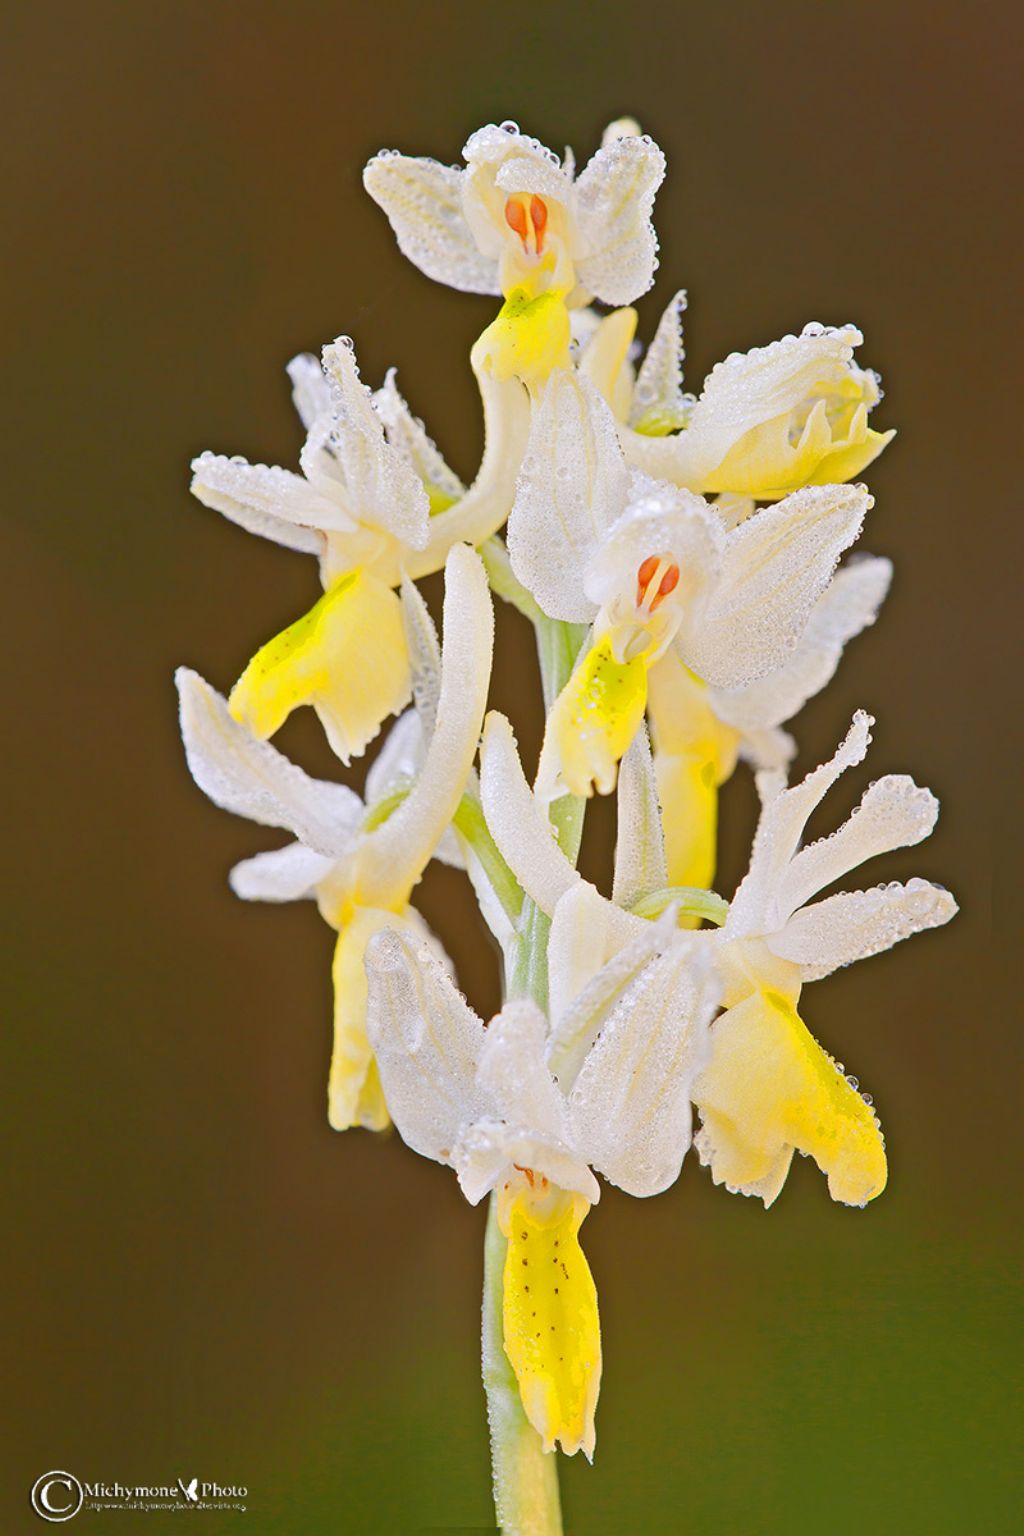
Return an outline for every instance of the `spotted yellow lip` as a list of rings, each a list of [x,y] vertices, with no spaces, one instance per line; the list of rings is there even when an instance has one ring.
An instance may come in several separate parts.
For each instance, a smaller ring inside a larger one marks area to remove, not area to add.
[[[590,1207],[579,1193],[562,1191],[527,1169],[518,1187],[507,1185],[498,1194],[498,1223],[508,1242],[503,1280],[503,1317],[505,1349],[515,1371],[525,1413],[549,1452],[557,1445],[568,1455],[580,1449],[592,1459],[595,1442],[595,1413],[601,1378],[601,1342],[596,1288],[577,1235]]]

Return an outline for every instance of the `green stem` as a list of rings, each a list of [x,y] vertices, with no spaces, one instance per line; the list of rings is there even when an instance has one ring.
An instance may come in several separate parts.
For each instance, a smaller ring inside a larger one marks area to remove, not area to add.
[[[523,1412],[516,1376],[505,1352],[503,1338],[503,1277],[507,1243],[497,1220],[496,1195],[491,1196],[485,1241],[482,1334],[483,1381],[486,1394],[491,1445],[494,1499],[498,1524],[505,1536],[561,1536],[562,1526],[555,1452],[544,1453],[541,1440]]]
[[[502,856],[486,824],[481,803],[475,792],[467,791],[463,796],[453,818],[455,828],[471,848],[513,926],[519,926],[525,897],[521,888]]]

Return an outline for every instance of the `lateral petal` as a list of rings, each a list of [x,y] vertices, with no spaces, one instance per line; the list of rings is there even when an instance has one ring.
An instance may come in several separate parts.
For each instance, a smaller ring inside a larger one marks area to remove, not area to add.
[[[235,865],[228,878],[233,892],[242,899],[278,902],[286,902],[315,897],[317,884],[335,869],[336,860],[318,853],[299,842],[293,842],[281,848],[258,854]]]
[[[575,263],[582,285],[603,302],[612,306],[628,305],[651,287],[656,269],[658,244],[651,217],[655,196],[665,174],[665,155],[649,137],[630,135],[606,142],[589,161],[576,182],[576,207],[580,242]]]
[[[567,1092],[604,1019],[632,977],[665,944],[675,929],[675,914],[667,914],[654,923],[623,910],[605,898],[589,883],[578,876],[575,885],[565,892],[555,907],[548,943],[549,996],[552,1031],[548,1046],[548,1063],[563,1092]]]
[[[451,506],[465,495],[465,488],[457,475],[449,467],[426,431],[422,421],[414,416],[395,382],[396,369],[392,368],[387,371],[384,384],[374,398],[376,409],[384,425],[389,443],[411,466],[427,492],[430,514],[434,516]]]
[[[193,461],[191,490],[200,502],[242,527],[283,546],[301,552],[320,554],[324,543],[319,530],[351,531],[356,526],[345,508],[316,492],[303,477],[281,468],[250,464],[244,460],[205,452]]]
[[[216,805],[259,823],[287,829],[318,854],[334,860],[348,853],[364,809],[360,798],[347,786],[313,779],[270,744],[257,740],[233,718],[223,697],[195,672],[183,667],[174,674],[180,700],[181,729],[189,768],[197,784]]]
[[[489,1096],[493,1113],[508,1124],[526,1126],[541,1136],[568,1144],[569,1140],[565,1101],[553,1079],[544,1058],[549,1025],[544,1014],[531,1000],[519,999],[507,1003],[487,1027],[480,1053],[477,1080],[480,1089]]]
[[[402,253],[429,277],[463,291],[486,294],[499,294],[497,260],[481,253],[462,210],[464,171],[426,158],[409,157],[393,151],[383,151],[369,161],[362,177],[366,190],[388,217]]]
[[[856,539],[872,500],[862,488],[831,486],[804,489],[753,515],[725,537],[720,579],[701,606],[687,615],[677,641],[683,659],[701,678],[718,689],[741,688],[781,666],[799,642],[815,604],[830,580],[841,553]]]
[[[766,941],[772,952],[799,965],[805,982],[821,979],[838,968],[886,950],[916,933],[945,924],[958,912],[958,905],[949,891],[916,877],[904,885],[895,882],[879,889],[838,894],[796,912],[779,932]]]
[[[486,1100],[476,1084],[476,1071],[485,1040],[483,1023],[462,997],[442,964],[423,943],[392,925],[378,929],[367,944],[365,962],[367,982],[367,1036],[375,1055],[387,1103],[403,1140],[419,1154],[447,1164],[462,1129],[485,1112]]]
[[[343,472],[348,499],[360,522],[383,529],[409,549],[422,550],[428,539],[429,503],[426,490],[412,463],[387,441],[382,419],[374,407],[372,394],[360,379],[351,340],[340,338],[323,349],[323,368],[332,393],[333,418],[331,434]]]
[[[770,730],[793,717],[810,697],[818,693],[833,677],[847,641],[873,623],[891,582],[892,564],[888,559],[856,556],[840,569],[815,604],[802,637],[781,668],[736,691],[714,690],[713,705],[720,718],[745,734]]]
[[[707,949],[679,934],[670,946],[632,981],[604,1023],[576,1078],[568,1101],[574,1143],[589,1162],[626,1193],[642,1197],[659,1193],[676,1181],[691,1138],[691,1098],[693,1081],[709,1057],[707,1029],[721,993],[712,973]]]

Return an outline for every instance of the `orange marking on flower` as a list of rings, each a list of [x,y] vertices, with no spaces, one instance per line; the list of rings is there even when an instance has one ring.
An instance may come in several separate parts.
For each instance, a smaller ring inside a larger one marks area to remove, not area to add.
[[[530,216],[533,226],[537,255],[541,254],[543,247],[544,236],[548,220],[548,213],[545,202],[538,196],[532,195],[530,203]]]
[[[515,196],[510,196],[507,200],[505,206],[505,218],[507,223],[519,237],[525,246],[528,234],[528,223],[526,210],[521,199]]]
[[[506,201],[504,212],[506,222],[519,238],[526,253],[539,255],[543,252],[544,239],[548,221],[548,212],[545,202],[535,194],[528,197],[526,193],[517,193],[509,196]]]
[[[678,585],[680,578],[679,566],[667,556],[649,556],[642,562],[637,571],[636,607],[653,613],[661,603]]]

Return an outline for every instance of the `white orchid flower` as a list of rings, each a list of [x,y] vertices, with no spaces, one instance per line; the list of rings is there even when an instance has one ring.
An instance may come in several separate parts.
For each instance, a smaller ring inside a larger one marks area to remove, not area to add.
[[[236,720],[222,697],[197,674],[182,667],[177,674],[182,730],[189,767],[197,783],[216,804],[257,822],[289,829],[299,841],[241,863],[231,874],[232,887],[245,899],[292,900],[314,895],[326,921],[339,931],[333,970],[335,999],[334,1042],[328,1093],[330,1123],[338,1130],[360,1125],[379,1130],[389,1119],[365,1031],[366,993],[363,959],[368,938],[382,926],[397,926],[423,939],[426,928],[410,905],[411,893],[449,828],[470,775],[486,702],[493,636],[493,614],[482,562],[464,545],[450,551],[446,565],[443,643],[435,722],[424,753],[415,712],[399,721],[367,779],[367,804],[345,786],[315,780]]]
[[[703,1125],[693,1142],[716,1182],[773,1203],[785,1180],[795,1149],[812,1156],[827,1175],[833,1199],[858,1206],[880,1194],[887,1180],[884,1142],[870,1100],[813,1038],[796,1011],[803,985],[953,918],[958,906],[948,890],[921,879],[827,897],[808,906],[809,899],[876,855],[921,842],[934,828],[939,802],[905,775],[889,775],[871,784],[859,806],[837,832],[803,848],[798,847],[807,821],[841,773],[865,757],[872,719],[861,711],[833,759],[790,789],[779,772],[758,775],[763,807],[748,874],[717,921],[725,921],[720,933],[693,935],[694,942],[706,947],[722,983],[722,1013],[711,1027],[711,1058],[692,1088]],[[593,988],[595,969],[626,949],[639,930],[654,926],[638,917],[664,877],[649,776],[632,748],[632,771],[647,788],[629,790],[635,807],[624,834],[635,850],[627,865],[647,870],[639,884],[647,901],[632,901],[632,913],[607,900],[582,879],[557,844],[540,802],[525,779],[508,721],[492,712],[487,719],[481,756],[483,806],[496,843],[528,895],[553,918],[550,946],[570,989]],[[568,937],[569,914],[578,940]]]
[[[827,327],[812,321],[801,332],[743,354],[733,353],[711,371],[698,398],[683,391],[682,317],[687,297],[681,291],[670,301],[634,380],[633,355],[637,317],[634,309],[621,309],[594,326],[580,357],[580,369],[591,378],[614,409],[628,462],[655,477],[707,495],[722,493],[772,501],[804,486],[846,482],[858,477],[891,441],[896,431],[879,432],[867,426],[869,414],[882,397],[878,375],[854,364],[854,350],[864,342],[857,326]]]
[[[871,499],[861,486],[807,487],[731,528],[696,494],[629,472],[610,410],[587,377],[561,370],[551,376],[534,418],[508,528],[508,548],[514,572],[549,617],[592,625],[591,638],[549,718],[540,778],[547,794],[608,792],[614,785],[617,762],[633,737],[646,708],[649,670],[671,650],[704,684],[733,692],[782,669],[798,644],[842,552],[858,535]]]
[[[533,387],[541,385],[553,367],[567,365],[570,336],[569,307],[585,303],[592,295],[609,304],[627,304],[651,287],[657,263],[657,243],[651,220],[653,201],[666,169],[663,153],[632,121],[621,120],[607,129],[602,146],[576,178],[571,151],[562,159],[510,123],[486,126],[473,134],[464,146],[465,169],[383,150],[367,164],[363,184],[388,217],[403,253],[430,277],[464,291],[504,295],[505,305],[474,348],[474,365],[497,378],[518,377]]]
[[[364,186],[389,219],[403,253],[429,277],[465,292],[508,295],[523,288],[533,296],[553,289],[582,302],[588,294],[612,305],[628,304],[651,287],[657,263],[657,241],[650,219],[654,197],[664,176],[665,160],[658,146],[622,121],[609,127],[601,147],[577,178],[571,152],[562,160],[536,140],[520,133],[517,124],[489,125],[473,133],[464,147],[465,169],[385,150],[370,160],[364,172]]]
[[[313,357],[297,357],[289,367],[296,405],[308,433],[301,457],[302,475],[205,452],[194,463],[193,491],[200,500],[241,525],[288,547],[318,555],[325,594],[311,610],[260,649],[240,677],[228,700],[233,715],[262,740],[274,735],[294,708],[308,703],[317,711],[335,753],[345,762],[365,749],[385,719],[408,703],[411,684],[409,657],[396,587],[403,575],[413,578],[441,569],[452,546],[464,540],[476,543],[490,535],[506,518],[528,423],[528,400],[520,384],[477,372],[485,415],[486,447],[477,480],[466,493],[399,395],[392,375],[375,398],[361,382],[350,342],[344,337],[324,349],[322,370]]]
[[[596,1288],[578,1239],[580,1225],[600,1193],[592,1168],[631,1194],[648,1197],[668,1187],[678,1175],[691,1135],[690,1085],[706,1058],[707,1025],[718,1001],[715,982],[689,937],[673,932],[674,916],[660,926],[636,920],[644,935],[594,976],[588,989],[565,1006],[552,1031],[541,1008],[526,999],[508,1002],[486,1029],[430,950],[401,931],[381,931],[367,947],[368,1030],[389,1107],[403,1139],[418,1153],[454,1168],[466,1197],[474,1204],[496,1189],[498,1222],[507,1240],[503,1290],[503,1346],[517,1377],[523,1408],[546,1449],[593,1454],[602,1357]]]
[[[759,774],[762,809],[748,873],[736,893],[717,943],[725,1010],[712,1027],[712,1059],[695,1084],[694,1099],[704,1123],[694,1142],[717,1183],[772,1204],[784,1183],[795,1149],[813,1157],[826,1176],[833,1199],[860,1206],[883,1191],[887,1175],[884,1143],[876,1115],[857,1084],[814,1040],[796,1010],[802,985],[890,947],[913,934],[948,922],[958,909],[949,891],[921,879],[831,896],[807,906],[809,899],[876,855],[919,843],[931,833],[938,815],[938,800],[906,775],[889,775],[872,783],[849,819],[832,835],[799,849],[807,820],[842,773],[864,758],[870,739],[871,717],[860,711],[834,757],[790,789],[781,773]]]

